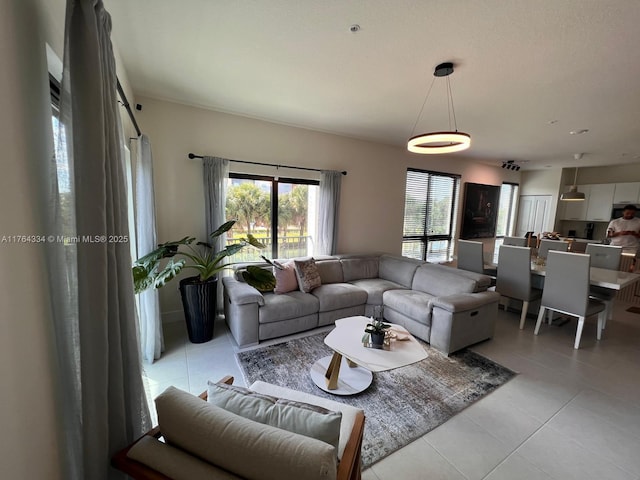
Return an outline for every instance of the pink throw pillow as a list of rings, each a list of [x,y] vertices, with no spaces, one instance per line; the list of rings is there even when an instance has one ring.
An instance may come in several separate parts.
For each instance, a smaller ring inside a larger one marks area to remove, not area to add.
[[[274,275],[276,279],[276,286],[274,290],[274,294],[282,294],[297,290],[298,290],[298,283],[295,270],[295,266],[293,261],[289,261],[285,263],[276,265],[283,267],[281,268],[274,268]]]

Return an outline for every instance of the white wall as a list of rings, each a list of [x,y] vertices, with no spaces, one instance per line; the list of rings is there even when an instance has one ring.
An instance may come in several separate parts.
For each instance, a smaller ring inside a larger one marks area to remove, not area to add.
[[[44,244],[0,243],[0,379],[2,391],[0,398],[0,423],[2,430],[0,437],[0,468],[3,478],[12,479],[44,478],[51,479],[62,478],[58,449],[52,350],[50,330],[51,322],[43,250]],[[38,216],[40,187],[34,180],[40,177],[36,174],[50,159],[52,137],[50,130],[51,115],[44,42],[33,0],[11,0],[0,2],[0,92],[2,99],[0,141],[3,151],[3,172],[0,176],[0,236],[44,233],[42,218]]]
[[[421,156],[410,154],[401,148],[277,124],[143,97],[137,99],[144,109],[136,114],[142,130],[150,136],[154,156],[157,216],[159,241],[166,241],[188,235],[205,236],[202,170],[201,161],[187,159],[188,152],[243,160],[349,171],[343,179],[339,223],[338,252],[386,251],[397,254],[401,252],[402,225],[406,171],[407,167],[462,174],[462,187],[465,182],[499,185],[504,181],[518,181],[521,174],[449,156]],[[174,312],[179,318],[180,302],[174,285],[160,291],[163,313]],[[260,171],[273,175],[277,171],[272,168]],[[297,176],[299,172],[289,170],[288,175]],[[232,163],[232,168],[241,168]]]

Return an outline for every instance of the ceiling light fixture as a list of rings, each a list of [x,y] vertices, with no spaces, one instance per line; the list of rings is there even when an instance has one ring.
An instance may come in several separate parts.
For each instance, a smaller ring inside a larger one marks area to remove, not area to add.
[[[466,149],[470,147],[471,139],[470,135],[462,132],[458,132],[449,75],[454,72],[453,63],[447,62],[437,65],[434,72],[434,78],[424,100],[422,107],[414,124],[412,132],[412,137],[408,140],[407,149],[411,152],[421,154],[440,154],[458,152]],[[435,82],[435,77],[446,77],[447,97],[447,106],[449,117],[449,131],[442,131],[426,133],[415,136],[413,134],[422,114],[424,107]],[[451,119],[453,116],[454,130],[451,129]]]
[[[503,161],[502,168],[510,170],[519,171],[521,167],[520,166],[516,164],[514,160],[509,160],[507,161]]]
[[[569,191],[562,194],[559,200],[566,201],[585,201],[585,193],[577,191],[577,184],[576,186],[577,179],[578,167],[576,167],[575,172],[574,184],[570,186]],[[582,154],[574,154],[574,157],[578,156],[582,157]]]

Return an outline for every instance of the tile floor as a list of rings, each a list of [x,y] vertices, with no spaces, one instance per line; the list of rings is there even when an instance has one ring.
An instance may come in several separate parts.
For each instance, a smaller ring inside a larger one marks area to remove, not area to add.
[[[513,380],[468,408],[441,426],[374,465],[363,473],[363,480],[410,479],[564,480],[571,479],[640,480],[640,315],[626,312],[627,304],[616,304],[614,320],[609,322],[600,342],[595,342],[595,319],[590,319],[585,326],[580,350],[574,351],[575,320],[560,326],[543,325],[539,337],[533,336],[534,320],[529,318],[523,331],[518,329],[518,313],[499,311],[495,338],[472,347],[478,352],[519,373]],[[205,389],[207,379],[218,379],[227,374],[235,376],[237,384],[245,384],[234,354],[237,348],[224,323],[219,322],[213,341],[198,345],[189,343],[182,323],[165,324],[165,354],[152,365],[144,365],[150,399],[171,385],[199,394]]]

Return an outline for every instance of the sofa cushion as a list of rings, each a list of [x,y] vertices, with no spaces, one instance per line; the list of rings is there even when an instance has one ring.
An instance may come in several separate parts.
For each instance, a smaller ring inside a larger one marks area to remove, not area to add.
[[[325,260],[315,262],[317,268],[320,275],[321,281],[322,284],[331,283],[340,283],[344,282],[342,267],[340,261],[335,259]]]
[[[366,304],[367,298],[367,292],[353,285],[346,283],[323,284],[323,285],[313,290],[312,295],[318,298],[319,304],[319,311],[324,312]]]
[[[390,255],[381,255],[379,262],[379,277],[383,279],[392,281],[401,285],[407,288],[411,288],[411,286],[414,274],[417,268],[426,262],[404,257],[398,257]]]
[[[276,266],[273,271],[276,281],[276,286],[273,293],[282,294],[298,290],[298,284],[295,269],[295,265],[293,261],[283,263],[273,262]]]
[[[318,406],[258,393],[243,387],[208,381],[208,402],[245,418],[320,440],[334,446],[337,452],[339,440],[342,413],[328,410]]]
[[[367,293],[367,299],[366,303],[370,305],[383,305],[383,293],[388,290],[397,289],[406,289],[406,287],[391,281],[378,278],[369,278],[371,279],[352,280],[350,283],[366,291]]]
[[[418,322],[429,325],[431,320],[431,307],[430,303],[433,296],[429,294],[414,290],[390,290],[383,293],[383,298],[384,306],[391,308],[400,313]]]
[[[310,259],[302,260],[295,259],[294,261],[297,278],[300,291],[307,293],[321,285],[321,278],[314,260],[315,259],[311,258]]]
[[[312,314],[317,313],[319,309],[319,303],[317,298],[311,294],[298,291],[278,295],[271,293],[264,294],[264,305],[260,307],[258,313],[259,319],[259,323],[267,323],[296,318]]]
[[[430,294],[434,296],[446,296],[461,293],[473,293],[476,288],[476,281],[466,276],[459,274],[457,269],[449,267],[441,267],[436,265],[426,264],[417,268],[412,285],[412,289]]]
[[[170,386],[169,388],[155,399],[160,429],[167,442],[240,476],[248,479],[265,480],[334,479],[337,472],[337,462],[335,448],[325,442],[294,433],[247,419],[210,404],[193,395]]]
[[[439,275],[442,272],[450,272],[454,270],[456,274],[472,279],[476,282],[474,293],[485,291],[491,286],[492,280],[490,276],[462,269],[455,269],[446,265],[434,264],[426,264],[422,267],[427,267],[434,272],[435,275]]]
[[[379,270],[379,257],[365,257],[363,258],[349,258],[341,259],[342,268],[345,282],[351,282],[354,280],[377,278]]]

